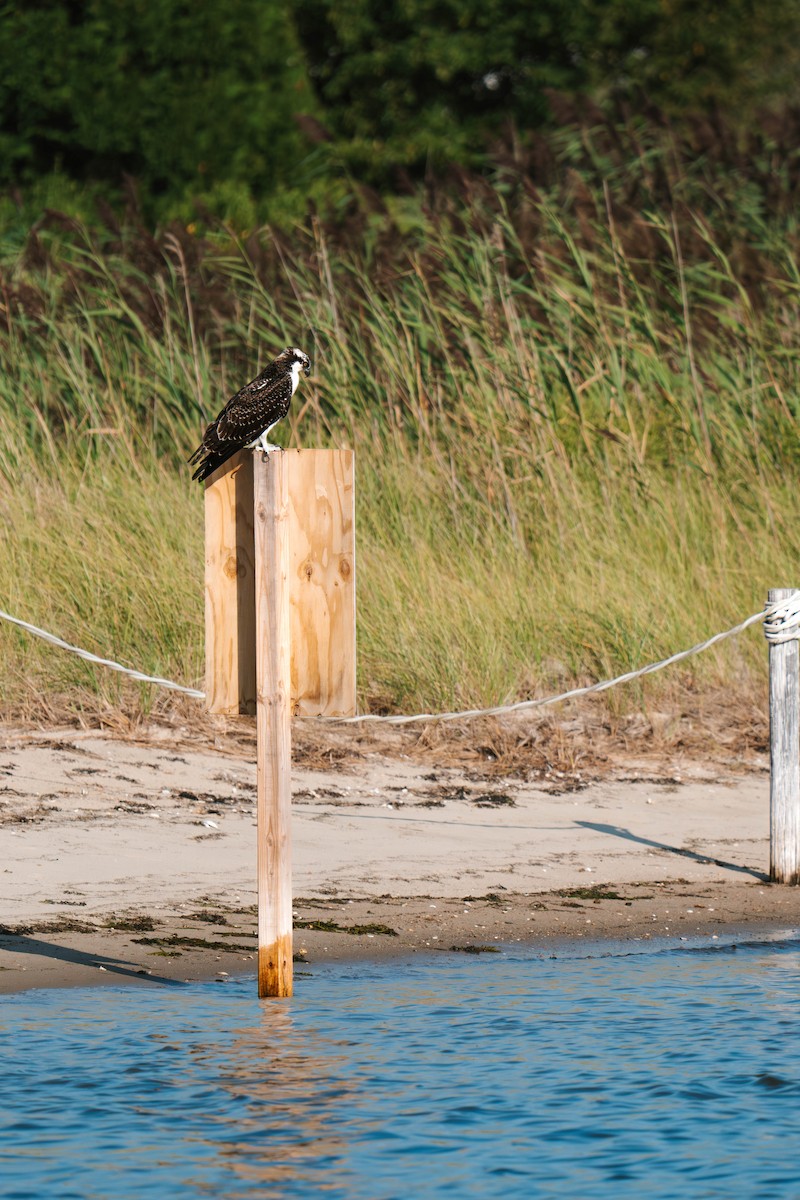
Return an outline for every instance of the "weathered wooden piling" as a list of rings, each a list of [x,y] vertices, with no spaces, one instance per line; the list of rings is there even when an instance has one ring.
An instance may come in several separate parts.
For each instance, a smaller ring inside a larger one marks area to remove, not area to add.
[[[786,641],[770,641],[769,648],[770,774],[770,879],[777,883],[800,884],[800,699],[798,665],[799,658],[797,632]],[[768,592],[768,605],[788,599],[797,589],[776,588]]]

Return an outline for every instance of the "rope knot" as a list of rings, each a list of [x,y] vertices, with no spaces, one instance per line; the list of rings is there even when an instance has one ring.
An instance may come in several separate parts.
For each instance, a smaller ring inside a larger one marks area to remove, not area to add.
[[[765,609],[764,626],[765,636],[770,644],[779,644],[798,639],[800,635],[800,590],[794,592],[787,598],[770,605]]]

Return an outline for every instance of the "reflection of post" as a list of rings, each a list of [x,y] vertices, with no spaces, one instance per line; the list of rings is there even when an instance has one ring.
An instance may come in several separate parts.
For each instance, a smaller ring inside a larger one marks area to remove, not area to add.
[[[770,641],[769,650],[770,748],[770,878],[775,882],[800,884],[800,699],[798,671],[798,640],[795,636],[785,641]],[[768,593],[769,606],[793,596],[796,589],[771,589]]]
[[[238,1019],[233,1037],[214,1038],[206,1045],[195,1039],[190,1053],[206,1073],[213,1072],[215,1085],[231,1096],[230,1105],[199,1106],[193,1116],[198,1138],[214,1154],[210,1161],[221,1179],[215,1194],[222,1196],[245,1194],[261,1196],[348,1194],[351,1174],[342,1164],[347,1162],[349,1128],[348,1114],[358,1111],[366,1097],[352,1068],[352,1051],[333,1036],[318,1031],[313,1037],[293,1014],[293,1005],[260,1006],[244,1023]]]
[[[292,948],[291,849],[291,745],[289,553],[288,520],[288,455],[275,451],[268,457],[253,453],[256,599],[257,782],[258,790],[257,832],[258,918],[258,996],[291,996],[293,979]]]

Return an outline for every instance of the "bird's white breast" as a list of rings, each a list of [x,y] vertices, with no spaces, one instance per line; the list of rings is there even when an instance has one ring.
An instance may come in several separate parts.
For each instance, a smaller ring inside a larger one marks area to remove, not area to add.
[[[292,394],[293,396],[298,386],[301,368],[301,364],[298,362],[293,362],[290,369],[292,384]]]

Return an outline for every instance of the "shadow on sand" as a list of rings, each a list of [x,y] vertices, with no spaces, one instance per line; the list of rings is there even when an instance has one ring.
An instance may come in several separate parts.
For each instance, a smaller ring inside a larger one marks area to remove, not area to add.
[[[743,866],[687,849],[666,844],[638,835],[623,827],[581,820],[577,820],[575,824],[580,827],[593,830],[597,832],[617,837],[692,860],[700,864],[707,865],[711,864],[730,871],[747,875],[759,881],[769,882],[769,874],[747,866]]]
[[[182,987],[186,985],[183,981],[152,974],[127,960],[81,951],[70,947],[62,946],[23,934],[16,934],[9,931],[0,931],[0,951],[6,951],[17,954],[34,954],[76,965],[98,969],[102,967],[105,972],[126,978],[173,987]]]

